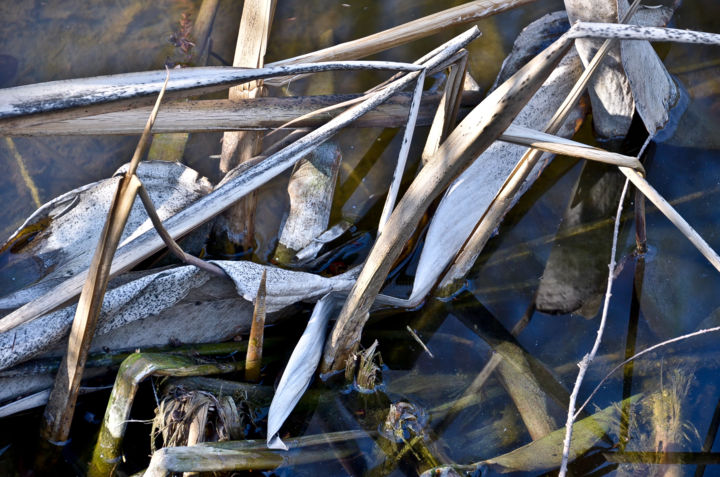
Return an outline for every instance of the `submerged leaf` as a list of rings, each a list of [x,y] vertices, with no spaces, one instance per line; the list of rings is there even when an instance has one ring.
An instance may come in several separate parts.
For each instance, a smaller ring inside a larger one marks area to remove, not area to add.
[[[562,456],[563,440],[565,436],[565,429],[561,428],[544,437],[511,452],[485,461],[480,464],[488,464],[501,472],[520,471],[532,471],[536,472],[555,468],[560,466]],[[592,416],[576,422],[573,426],[573,434],[569,460],[573,460],[587,451],[607,433],[617,420],[618,406],[610,406]],[[623,401],[623,403],[637,401],[639,394]]]

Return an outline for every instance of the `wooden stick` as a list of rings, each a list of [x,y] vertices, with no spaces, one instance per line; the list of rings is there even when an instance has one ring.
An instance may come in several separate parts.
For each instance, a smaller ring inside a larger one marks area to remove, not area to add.
[[[292,121],[291,128],[317,127],[344,110],[336,109],[312,116],[315,111],[358,99],[361,95],[338,95],[294,97],[264,97],[234,101],[226,100],[202,100],[165,103],[152,130],[158,133],[187,132],[217,132],[231,130],[276,129]],[[121,111],[20,127],[7,127],[0,120],[0,135],[15,136],[101,135],[130,135],[141,134],[146,120],[152,107],[142,107],[126,111]],[[347,127],[401,127],[406,123],[411,94],[400,93],[353,123]],[[441,94],[426,93],[422,96],[417,126],[429,126],[432,122],[434,112],[441,99]],[[464,92],[461,99],[461,107],[476,106],[482,99],[480,92]],[[309,116],[305,119],[295,121],[299,116]]]
[[[166,77],[165,84],[158,97],[154,108],[125,175],[119,185],[109,212],[78,303],[69,338],[67,351],[57,375],[44,415],[42,434],[51,442],[64,442],[68,439],[78,393],[91,342],[94,335],[106,288],[109,280],[112,261],[137,193],[140,183],[135,174],[141,157],[146,151],[150,141],[150,132],[155,119],[170,75],[168,70]]]

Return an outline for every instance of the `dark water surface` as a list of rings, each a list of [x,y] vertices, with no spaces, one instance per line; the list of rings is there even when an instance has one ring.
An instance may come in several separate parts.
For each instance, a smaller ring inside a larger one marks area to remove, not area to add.
[[[407,401],[426,410],[433,433],[430,439],[450,461],[466,465],[507,452],[532,441],[514,405],[495,373],[475,395],[479,401],[448,418],[444,408],[463,393],[493,354],[492,346],[521,318],[533,299],[549,258],[558,248],[591,256],[578,262],[599,264],[599,271],[586,269],[587,286],[597,291],[596,300],[578,313],[555,315],[536,312],[517,342],[528,354],[549,369],[560,384],[571,390],[581,358],[591,349],[600,317],[600,300],[605,284],[614,213],[592,218],[572,229],[562,227],[566,208],[584,198],[585,185],[604,180],[622,185],[609,167],[591,167],[567,158],[557,158],[508,216],[475,265],[463,292],[449,302],[433,299],[414,311],[384,311],[373,314],[362,340],[367,347],[377,338],[383,361],[381,393],[366,396],[344,388],[292,415],[284,430],[293,437],[353,428],[374,431],[381,421],[375,417],[391,401]],[[150,2],[0,2],[0,87],[51,80],[154,69],[182,55],[168,41],[183,13],[196,13],[200,1]],[[634,256],[634,225],[631,199],[626,204],[618,249],[619,270],[613,290],[604,342],[580,392],[580,402],[622,358],[665,339],[720,324],[720,275],[653,205],[647,205],[648,254],[641,263]],[[650,182],[716,250],[720,250],[720,151],[720,50],[715,46],[657,44],[669,71],[688,94],[688,108],[675,120],[675,133],[662,143],[652,143],[644,160]],[[614,374],[593,400],[590,413],[637,393],[661,393],[676,411],[675,451],[700,452],[720,397],[718,335],[708,335],[667,347]],[[80,185],[107,177],[131,156],[138,137],[11,138],[17,155],[3,137],[0,153],[5,172],[0,179],[0,235],[7,237],[36,207],[18,162],[19,155],[43,203]],[[266,60],[275,61],[369,34],[460,3],[404,0],[347,2],[314,0],[278,3]],[[344,156],[332,218],[357,218],[356,242],[348,261],[361,261],[369,246],[400,141],[396,130],[353,130],[342,132],[337,139]],[[491,85],[518,32],[529,22],[562,7],[559,1],[541,1],[478,23],[484,36],[469,47],[471,72],[485,90]],[[35,438],[40,412],[0,420],[0,475],[26,473],[31,461],[21,450]],[[71,475],[81,472],[106,402],[106,395],[80,399],[70,454],[74,463],[58,473]],[[627,467],[605,462],[600,453],[620,442],[617,430],[573,466],[575,475],[696,473],[696,465]],[[286,203],[282,177],[261,188],[256,259],[267,259],[275,244],[277,228]],[[361,459],[277,469],[276,475],[415,474],[411,457],[390,468],[376,469]],[[213,26],[211,66],[232,60],[242,3],[222,1]],[[382,77],[338,74],[321,80],[300,80],[273,94],[315,94],[359,92],[375,84]],[[658,443],[652,432],[662,414],[657,403],[638,407],[625,438],[625,451],[655,451]],[[720,33],[720,4],[715,0],[702,0],[681,5],[673,20],[675,27]],[[218,177],[219,134],[192,135],[182,161],[215,181]],[[411,61],[468,27],[459,27],[377,56],[389,60]],[[128,470],[139,470],[147,465],[149,425],[129,425]],[[417,251],[392,278],[392,288],[400,294],[410,288]],[[153,393],[149,386],[142,388],[132,419],[152,418]],[[267,333],[286,337],[288,351],[299,331],[277,325]],[[33,278],[0,276],[0,296],[16,288],[15,282]],[[359,453],[369,456],[379,453],[371,438],[357,443]],[[643,138],[641,133],[625,142],[624,153],[635,154]],[[407,331],[406,325],[415,330],[436,357],[429,357]],[[549,407],[558,427],[564,423],[565,411],[555,403]],[[593,141],[589,120],[578,135],[585,141]],[[265,373],[271,385],[279,365],[270,365]],[[720,465],[705,467],[705,475],[720,475]],[[559,264],[571,268],[574,259]]]

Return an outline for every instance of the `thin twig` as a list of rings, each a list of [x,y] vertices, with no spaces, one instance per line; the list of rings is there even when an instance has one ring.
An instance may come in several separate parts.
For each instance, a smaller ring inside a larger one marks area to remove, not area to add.
[[[182,249],[167,231],[163,225],[162,221],[158,215],[151,198],[146,189],[138,178],[140,185],[138,192],[145,209],[154,227],[170,251],[173,254],[184,263],[193,265],[214,275],[221,277],[227,277],[227,275],[221,267],[184,252]]]
[[[417,342],[418,342],[425,352],[432,358],[434,358],[433,354],[425,344],[419,337],[412,328],[411,329],[409,325],[406,327],[408,331],[415,340]]]
[[[601,343],[606,323],[614,277],[617,245],[623,204],[630,180],[626,180],[620,198],[617,210],[614,228],[610,262],[609,266],[608,281],[600,324],[597,332],[597,336],[592,349],[582,360],[579,364],[579,372],[573,390],[571,394],[569,403],[565,437],[563,443],[563,449],[562,460],[559,477],[565,477],[567,470],[573,428],[573,424],[575,420],[575,405],[582,382],[589,366],[594,359]]]
[[[644,355],[661,347],[681,341],[703,335],[709,333],[720,331],[720,326],[708,328],[691,333],[683,335],[658,343],[646,349],[623,361],[616,366],[600,381],[580,407],[576,411],[575,418],[587,406],[595,395],[601,388],[604,384],[616,371],[620,369],[626,364]]]

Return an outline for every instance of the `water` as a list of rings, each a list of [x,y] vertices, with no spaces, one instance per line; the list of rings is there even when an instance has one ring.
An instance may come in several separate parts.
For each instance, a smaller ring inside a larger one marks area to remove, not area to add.
[[[352,428],[373,431],[381,424],[389,401],[409,401],[427,411],[437,452],[462,465],[493,457],[532,441],[512,401],[494,373],[476,395],[480,402],[445,420],[443,406],[461,396],[492,355],[494,339],[515,324],[530,304],[554,247],[576,246],[599,253],[600,264],[608,261],[611,225],[608,218],[593,218],[559,239],[555,237],[584,166],[568,158],[557,158],[511,212],[474,267],[463,293],[450,302],[431,299],[418,310],[374,313],[362,339],[366,347],[378,338],[384,365],[382,394],[364,396],[346,388],[331,388],[327,400],[294,414],[284,429],[291,435],[308,435]],[[159,68],[170,58],[181,56],[168,41],[183,13],[197,11],[199,1],[139,3],[94,2],[75,9],[66,4],[2,3],[0,9],[5,25],[0,33],[0,84],[4,87],[56,79]],[[623,220],[618,251],[621,265],[614,287],[605,340],[580,392],[581,401],[623,357],[669,338],[719,324],[720,276],[661,213],[648,204],[647,223],[650,248],[642,275],[633,256],[634,224],[630,213]],[[716,202],[720,187],[720,158],[717,131],[720,114],[719,49],[701,45],[657,45],[668,69],[687,92],[690,100],[673,136],[650,147],[645,162],[649,180],[716,250],[720,248]],[[672,449],[700,453],[718,398],[716,337],[711,335],[672,345],[614,374],[593,400],[589,413],[636,393],[677,392],[674,370],[692,379],[688,393],[679,397],[685,439]],[[277,60],[375,32],[438,10],[437,2],[398,0],[390,2],[279,2],[266,61]],[[357,217],[356,242],[342,249],[332,268],[360,262],[366,252],[401,137],[393,130],[350,130],[337,137],[345,156],[332,218]],[[80,185],[106,177],[131,156],[137,137],[12,138],[42,202]],[[598,322],[598,308],[588,307],[586,319],[576,314],[553,315],[536,313],[517,341],[528,355],[544,365],[561,385],[572,388],[580,358],[591,349]],[[539,1],[531,5],[478,23],[485,36],[470,47],[471,71],[484,89],[490,86],[518,31],[528,22],[560,7],[559,2]],[[0,233],[7,237],[36,207],[10,144],[0,143],[6,174],[0,178]],[[0,457],[1,474],[22,473],[30,464],[19,448],[34,439],[40,413],[28,413],[2,421],[1,429],[25,429],[22,439],[10,432],[0,432],[0,449],[10,446]],[[257,259],[264,260],[271,254],[284,205],[283,180],[278,178],[261,191]],[[82,466],[107,394],[79,400],[69,461]],[[358,472],[377,466],[378,449],[371,438],[356,443],[366,458],[278,469],[277,475]],[[358,92],[380,80],[378,75],[333,75],[331,80],[301,80],[291,84],[286,94]],[[240,8],[223,1],[213,27],[213,65],[232,59]],[[720,32],[720,7],[711,0],[683,4],[675,14],[673,27]],[[220,134],[192,135],[183,161],[216,181]],[[622,474],[628,470],[606,462],[600,453],[619,441],[617,428],[574,466],[575,475]],[[631,427],[626,451],[655,450],[649,424],[652,405],[646,404]],[[377,56],[389,60],[413,59],[466,28],[460,27]],[[146,465],[148,426],[129,425],[128,468],[135,471]],[[414,254],[392,277],[392,289],[400,293],[411,285]],[[153,403],[151,388],[144,386],[132,418],[151,418]],[[414,474],[414,460],[406,457],[394,474]],[[406,331],[412,327],[436,357],[432,359]],[[548,407],[557,424],[564,422],[563,408],[552,401]],[[268,331],[288,336],[288,349],[297,333],[282,325]],[[279,365],[266,368],[267,383],[271,385]],[[17,287],[5,276],[0,284],[7,293]],[[718,465],[705,468],[705,476],[720,473]],[[624,145],[631,154],[642,137]],[[696,472],[694,464],[681,467],[682,473]],[[69,465],[64,471],[69,475],[82,471]],[[586,172],[584,180],[592,183],[595,176]],[[588,126],[579,134],[588,141]]]

